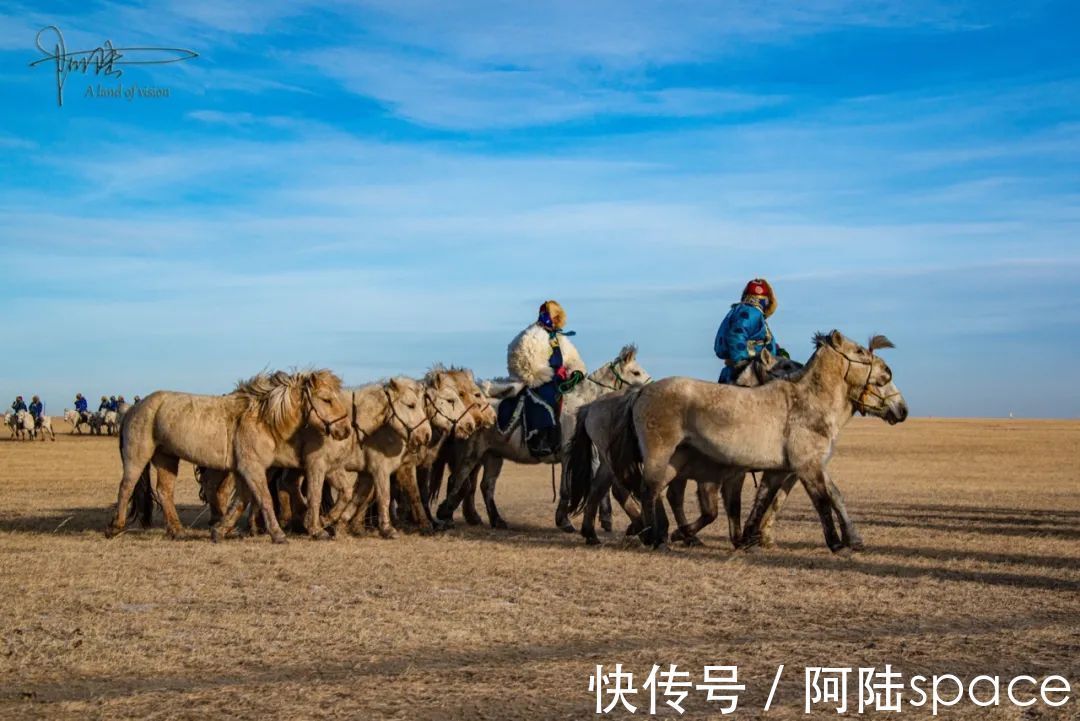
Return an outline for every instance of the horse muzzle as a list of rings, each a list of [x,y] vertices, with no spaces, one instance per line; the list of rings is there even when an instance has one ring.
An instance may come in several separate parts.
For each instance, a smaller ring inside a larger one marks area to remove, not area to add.
[[[886,411],[884,418],[889,425],[895,425],[904,422],[907,418],[909,414],[908,408],[905,403],[901,403],[894,406],[890,406]]]
[[[338,422],[330,425],[328,435],[334,439],[339,441],[347,439],[351,433],[351,425],[345,420]]]

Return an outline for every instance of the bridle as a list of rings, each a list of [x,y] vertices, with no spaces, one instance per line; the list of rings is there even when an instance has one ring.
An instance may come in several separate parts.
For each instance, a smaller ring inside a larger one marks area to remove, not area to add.
[[[633,385],[630,382],[625,380],[621,375],[619,371],[619,361],[613,361],[607,365],[615,378],[615,383],[609,385],[593,378],[592,375],[586,376],[587,380],[607,390],[616,391],[620,390],[624,387]],[[652,381],[651,377],[647,377],[641,385],[647,384]]]
[[[850,386],[855,385],[848,380],[848,376],[855,364],[867,366],[867,374],[861,390],[856,396],[849,395],[849,400],[853,405],[853,410],[864,416],[871,410],[880,410],[884,409],[888,401],[900,393],[894,392],[884,396],[870,382],[873,372],[873,350],[868,350],[872,360],[868,361],[852,358],[826,341],[823,346],[839,354],[847,363],[844,373],[844,381]],[[869,405],[866,401],[867,396],[878,400],[877,405]]]
[[[429,405],[433,410],[435,414],[450,422],[450,427],[448,432],[453,433],[462,419],[471,412],[473,408],[479,407],[479,403],[475,401],[465,408],[457,418],[452,417],[440,409],[437,402],[429,398],[425,392],[425,404]]]
[[[395,429],[395,431],[407,445],[411,443],[413,432],[425,423],[429,422],[426,416],[420,421],[415,424],[410,426],[399,414],[387,388],[384,386],[383,391],[387,400],[388,411],[387,424],[392,420],[396,420],[407,430],[404,435]]]
[[[302,396],[311,411],[315,414],[318,419],[324,426],[325,435],[330,436],[332,426],[350,417],[350,413],[346,413],[335,419],[329,421],[325,419],[314,402],[310,388],[305,386],[303,390]]]

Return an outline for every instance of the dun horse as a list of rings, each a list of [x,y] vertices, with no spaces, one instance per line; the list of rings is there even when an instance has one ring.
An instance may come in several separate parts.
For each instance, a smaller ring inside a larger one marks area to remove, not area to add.
[[[787,473],[794,473],[805,486],[820,517],[828,547],[832,550],[861,542],[825,469],[841,430],[855,412],[878,416],[893,424],[907,419],[907,406],[892,380],[892,370],[872,351],[893,346],[883,335],[872,338],[867,349],[835,332],[815,336],[815,353],[797,379],[776,381],[754,388],[742,388],[680,377],[665,379],[612,400],[610,442],[597,448],[620,482],[638,493],[642,501],[642,519],[649,542],[656,548],[666,543],[667,523],[660,498],[667,486],[684,470],[702,459],[740,473],[755,469],[780,472],[772,476],[782,482]],[[591,484],[593,443],[589,426],[590,413],[574,438],[570,467],[571,495],[583,503]],[[762,485],[747,523],[745,538],[756,539],[767,508],[775,498],[775,480]],[[833,510],[842,519],[844,541],[837,537],[832,520]]]

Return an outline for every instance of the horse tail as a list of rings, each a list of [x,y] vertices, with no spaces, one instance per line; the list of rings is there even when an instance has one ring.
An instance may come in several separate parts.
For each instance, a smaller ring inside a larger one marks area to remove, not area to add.
[[[147,528],[151,527],[155,500],[151,489],[150,464],[148,463],[142,470],[138,481],[129,501],[127,515],[128,522],[138,518],[142,527]],[[118,443],[122,460],[124,455],[124,430],[121,425],[118,435]]]
[[[567,506],[568,513],[575,515],[583,511],[590,493],[593,480],[593,470],[592,466],[594,445],[586,427],[586,419],[589,406],[585,405],[578,410],[576,429],[571,443],[569,455],[566,463],[569,491]]]
[[[635,388],[618,399],[618,406],[611,425],[608,455],[614,475],[627,490],[636,495],[640,495],[642,476],[641,462],[643,458],[639,444],[633,416],[633,408],[642,388]]]

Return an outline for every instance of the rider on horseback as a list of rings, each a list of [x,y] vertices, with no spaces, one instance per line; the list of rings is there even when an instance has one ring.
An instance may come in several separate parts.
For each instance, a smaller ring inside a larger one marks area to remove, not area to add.
[[[22,396],[18,395],[14,401],[11,406],[13,413],[17,415],[20,410],[25,411],[27,410],[27,406]]]
[[[775,312],[777,305],[775,294],[768,282],[763,279],[754,279],[746,285],[740,302],[733,305],[719,327],[714,343],[714,351],[717,357],[725,361],[725,366],[719,378],[719,383],[733,383],[740,373],[763,349],[767,349],[774,355],[789,357],[787,353],[776,344],[766,319]]]
[[[36,428],[41,426],[44,413],[44,406],[43,404],[37,395],[33,395],[32,400],[29,406],[28,411],[34,419],[34,423]]]
[[[108,396],[102,395],[98,410],[99,413],[103,413],[110,410]]]
[[[84,421],[88,420],[89,414],[88,407],[88,403],[85,397],[81,393],[77,393],[74,400],[75,411],[79,414],[80,420]]]
[[[576,349],[568,338],[574,332],[563,332],[567,314],[555,300],[549,300],[540,306],[538,319],[515,337],[508,349],[508,368],[510,375],[526,385],[524,413],[526,440],[532,454],[537,457],[544,457],[556,451],[560,443],[558,421],[562,394],[584,378],[585,366]]]

